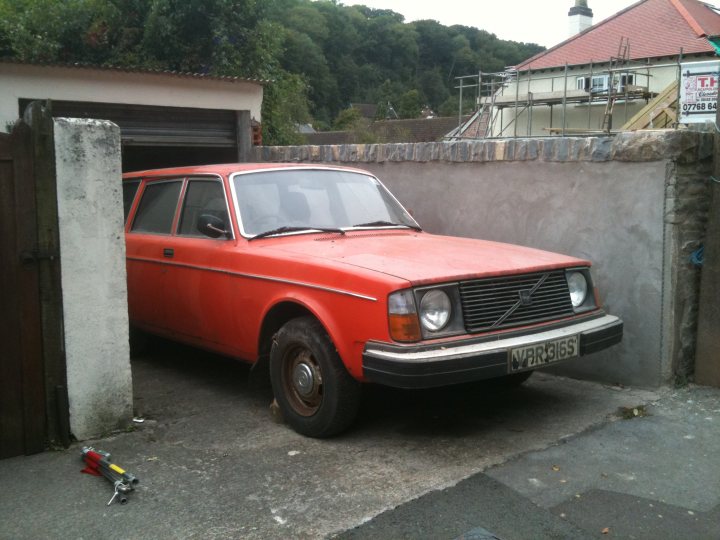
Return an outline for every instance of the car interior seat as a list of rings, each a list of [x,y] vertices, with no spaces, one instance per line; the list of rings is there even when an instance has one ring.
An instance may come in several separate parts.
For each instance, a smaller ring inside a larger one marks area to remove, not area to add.
[[[298,222],[307,224],[308,221],[311,215],[310,207],[306,197],[303,193],[297,192],[285,192],[281,198],[281,209],[290,221]]]

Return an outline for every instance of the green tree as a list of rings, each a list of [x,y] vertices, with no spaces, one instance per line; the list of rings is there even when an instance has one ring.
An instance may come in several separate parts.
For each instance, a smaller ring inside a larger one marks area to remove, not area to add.
[[[447,98],[436,110],[439,116],[457,116],[459,112],[459,96],[455,95]],[[463,98],[463,108],[462,113],[464,115],[472,113],[476,107],[474,98],[465,96]]]
[[[279,28],[264,19],[263,3],[253,0],[152,0],[151,8],[145,23],[143,46],[148,63],[176,70],[250,77],[268,77],[275,72],[281,44]]]
[[[342,110],[337,116],[333,125],[333,129],[338,130],[344,130],[351,129],[363,119],[359,110],[353,107]]]
[[[77,0],[70,2],[59,2],[51,0],[0,0],[0,42],[3,48],[3,53],[23,61],[46,62],[56,62],[79,61],[91,63],[103,63],[111,56],[114,43],[114,30],[118,24],[121,13],[111,2],[103,0]]]
[[[297,129],[298,124],[308,123],[311,118],[308,110],[307,89],[306,83],[301,76],[289,73],[282,73],[265,88],[262,111],[262,118],[263,140],[265,145],[297,145],[303,143],[303,139]]]
[[[290,29],[286,29],[281,62],[283,69],[288,72],[302,75],[307,82],[311,113],[316,118],[329,122],[341,105],[341,99],[336,79],[330,71],[326,58],[321,48],[306,35]]]
[[[418,77],[418,80],[422,93],[427,99],[427,103],[431,108],[435,109],[449,97],[450,93],[439,67],[422,72]]]
[[[406,92],[401,96],[398,109],[398,115],[402,118],[416,118],[420,116],[421,110],[423,105],[419,91],[415,89]]]

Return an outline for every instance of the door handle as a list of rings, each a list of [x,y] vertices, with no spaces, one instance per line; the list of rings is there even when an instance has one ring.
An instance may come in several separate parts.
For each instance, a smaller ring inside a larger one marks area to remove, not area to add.
[[[163,252],[164,257],[169,258],[173,258],[174,256],[174,249],[170,248],[165,248],[164,247]]]

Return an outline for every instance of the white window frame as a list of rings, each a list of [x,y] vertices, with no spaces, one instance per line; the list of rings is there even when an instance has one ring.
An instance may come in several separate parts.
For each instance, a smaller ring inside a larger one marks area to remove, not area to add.
[[[588,75],[577,77],[576,84],[576,88],[579,90],[589,91],[594,93],[607,91],[609,87],[609,75],[605,74],[601,75]]]

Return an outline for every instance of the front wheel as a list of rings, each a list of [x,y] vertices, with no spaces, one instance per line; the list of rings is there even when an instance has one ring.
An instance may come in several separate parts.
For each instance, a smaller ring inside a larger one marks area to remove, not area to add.
[[[346,370],[335,348],[322,325],[315,318],[303,317],[289,321],[274,336],[270,354],[270,374],[274,395],[287,422],[297,432],[307,436],[320,438],[334,435],[346,429],[354,420],[358,410],[360,399],[360,385]]]

